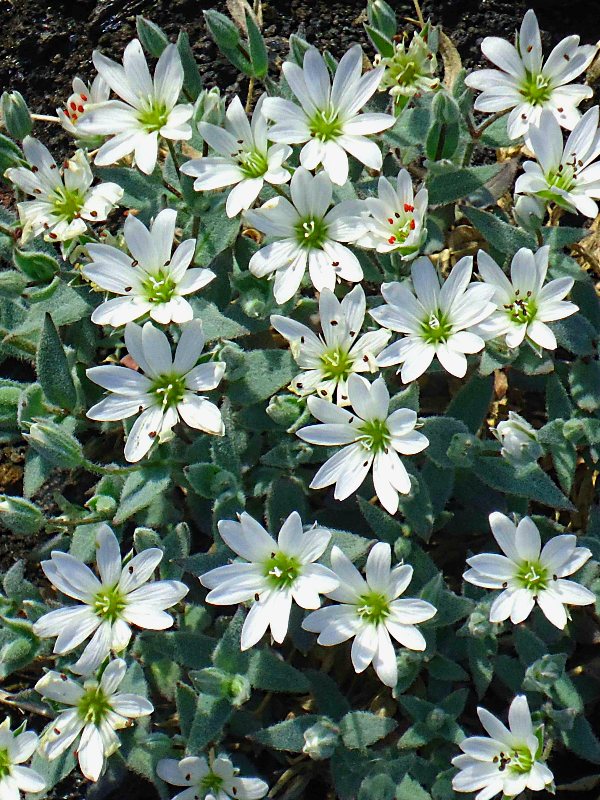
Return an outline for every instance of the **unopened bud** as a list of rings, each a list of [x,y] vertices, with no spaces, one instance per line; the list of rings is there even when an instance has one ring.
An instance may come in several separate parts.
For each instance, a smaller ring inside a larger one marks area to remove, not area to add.
[[[4,92],[0,100],[3,120],[6,128],[11,137],[21,140],[31,133],[33,122],[29,110],[23,96],[17,91],[11,92]]]
[[[42,526],[44,519],[43,514],[37,506],[24,498],[4,495],[0,495],[0,523],[12,532],[20,534],[34,534],[38,532]]]
[[[310,727],[304,733],[304,737],[305,743],[302,749],[304,753],[314,760],[322,760],[330,758],[337,747],[340,740],[340,729],[332,722],[326,718],[320,720]]]
[[[44,458],[52,464],[60,467],[73,469],[82,465],[85,460],[81,445],[74,436],[55,423],[49,422],[36,422],[31,425],[29,433],[24,435],[29,444]]]

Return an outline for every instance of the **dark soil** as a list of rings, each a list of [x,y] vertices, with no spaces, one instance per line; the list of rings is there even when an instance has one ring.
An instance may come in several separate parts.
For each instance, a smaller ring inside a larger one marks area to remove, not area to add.
[[[120,56],[126,44],[135,34],[135,16],[141,14],[160,24],[171,37],[183,26],[189,34],[206,86],[216,85],[227,93],[239,92],[245,82],[219,53],[206,32],[202,11],[211,7],[226,12],[225,0],[70,0],[0,0],[0,16],[3,28],[0,44],[0,89],[17,89],[25,96],[32,109],[39,113],[51,113],[70,95],[70,81],[75,74],[85,78],[92,77],[91,53],[96,47],[116,58]],[[479,44],[486,34],[512,37],[527,7],[534,6],[545,34],[545,45],[552,45],[567,33],[580,33],[584,42],[596,42],[600,37],[600,16],[593,0],[572,0],[566,9],[563,0],[424,0],[422,6],[424,15],[441,24],[457,46],[467,68],[482,64]],[[275,65],[286,55],[288,34],[300,30],[309,41],[340,56],[354,41],[365,42],[362,23],[366,0],[264,0],[263,5],[265,34]],[[399,16],[415,17],[412,2],[390,0]],[[55,126],[44,134],[44,141],[66,145],[67,140]]]
[[[97,48],[119,60],[126,43],[135,36],[135,16],[141,14],[160,24],[171,38],[183,27],[188,32],[206,87],[218,86],[227,95],[245,91],[246,80],[220,55],[206,31],[202,11],[212,7],[226,13],[225,0],[42,0],[0,0],[2,32],[0,39],[0,90],[17,89],[25,96],[33,112],[51,114],[70,95],[70,83],[75,74],[85,79],[93,77],[91,54]],[[422,0],[423,15],[440,24],[456,45],[466,67],[483,66],[479,43],[487,34],[512,38],[526,9],[533,6],[540,22],[547,48],[569,33],[580,33],[583,43],[595,43],[600,37],[600,15],[595,0],[510,0]],[[339,56],[353,43],[360,42],[369,47],[362,25],[367,0],[263,0],[264,32],[276,72],[287,51],[287,37],[298,30],[308,41]],[[54,800],[77,800],[86,796],[91,800],[116,800],[125,796],[130,800],[154,800],[156,795],[151,785],[139,778],[131,778],[116,791],[86,790],[87,784],[73,775],[52,792]],[[31,538],[0,535],[0,563],[3,570],[20,558],[27,558],[32,545]],[[11,492],[20,480],[22,468],[19,455],[0,450],[0,491]],[[48,126],[46,130],[36,129],[36,133],[59,152],[68,150],[70,142],[58,126]],[[589,766],[574,758],[559,771],[565,782],[589,773]],[[389,0],[399,17],[415,15],[412,2]],[[583,800],[591,794],[566,792],[562,797]],[[321,800],[314,791],[311,798]]]

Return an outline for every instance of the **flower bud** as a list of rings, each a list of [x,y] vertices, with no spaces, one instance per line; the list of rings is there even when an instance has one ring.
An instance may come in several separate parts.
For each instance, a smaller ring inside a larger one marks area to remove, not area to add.
[[[544,453],[537,440],[537,432],[525,419],[515,412],[510,411],[508,420],[500,422],[493,431],[494,434],[502,444],[502,456],[515,466],[535,461]]]
[[[556,681],[562,677],[564,673],[566,658],[566,654],[546,654],[527,667],[523,684],[523,688],[528,690],[541,692],[546,694],[552,688]]]
[[[323,718],[307,729],[304,733],[304,738],[305,742],[302,751],[314,760],[322,760],[330,758],[333,754],[338,745],[340,738],[340,732],[339,728],[327,718]]]
[[[17,91],[11,92],[4,92],[0,100],[3,120],[6,128],[11,137],[21,140],[31,133],[33,125],[32,119],[26,103],[22,95]]]
[[[306,407],[306,402],[302,399],[293,395],[283,395],[273,395],[267,407],[266,412],[271,419],[277,424],[282,426],[287,429],[297,422],[304,412]]]
[[[540,229],[545,212],[545,205],[543,201],[536,197],[525,195],[521,195],[516,197],[514,208],[514,215],[518,224],[527,231],[534,233]]]
[[[198,97],[195,106],[193,119],[197,123],[202,121],[216,125],[220,125],[224,116],[224,100],[221,96],[218,87],[214,87],[209,90],[203,90]]]
[[[43,514],[37,506],[25,498],[9,496],[2,494],[0,497],[0,523],[14,533],[23,534],[34,534],[38,532],[42,526],[44,519]]]
[[[245,315],[254,319],[264,318],[271,309],[271,304],[259,289],[251,289],[241,297],[240,304]]]
[[[29,433],[23,436],[28,442],[41,456],[54,465],[65,468],[75,468],[81,466],[85,460],[81,445],[74,436],[58,425],[51,422],[36,422],[31,425]]]
[[[251,697],[251,686],[249,681],[244,675],[227,673],[215,667],[209,667],[201,670],[195,673],[194,680],[197,687],[201,691],[214,696],[220,696],[228,699],[236,707],[243,705]]]

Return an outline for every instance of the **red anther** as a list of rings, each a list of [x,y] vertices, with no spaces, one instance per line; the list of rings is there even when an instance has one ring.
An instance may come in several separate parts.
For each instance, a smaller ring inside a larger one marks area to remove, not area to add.
[[[71,109],[75,111],[77,108],[77,106],[75,102],[73,101],[71,101],[70,104],[69,103]]]
[[[393,218],[388,218],[388,222],[389,224],[393,224],[394,221]]]
[[[78,112],[81,113],[84,111],[84,107],[81,105],[80,104],[77,108]]]
[[[396,237],[394,236],[390,236],[388,240],[389,245],[390,244],[394,244],[396,241]]]
[[[80,96],[82,101],[85,102],[87,102],[88,98],[86,95],[82,94]]]
[[[409,226],[411,230],[414,230],[416,226],[415,219],[411,220],[411,221]]]
[[[405,203],[404,206],[404,211],[408,213],[414,211],[414,206],[407,203]]]
[[[68,109],[64,109],[64,114],[68,117],[70,116],[69,113]]]

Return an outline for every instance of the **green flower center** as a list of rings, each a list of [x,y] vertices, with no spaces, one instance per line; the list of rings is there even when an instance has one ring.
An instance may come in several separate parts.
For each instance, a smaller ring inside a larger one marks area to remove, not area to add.
[[[348,351],[339,346],[323,353],[320,357],[322,374],[324,379],[340,381],[348,378],[351,373],[354,362]]]
[[[309,125],[311,136],[322,141],[334,140],[342,134],[342,124],[338,117],[338,111],[331,108],[317,111],[310,121]]]
[[[368,592],[358,598],[357,612],[362,619],[374,625],[384,622],[390,613],[389,601],[385,595],[375,592]]]
[[[143,283],[143,288],[149,301],[155,303],[164,303],[168,302],[172,299],[176,286],[170,275],[159,271],[156,275],[152,275],[145,279]]]
[[[151,391],[156,395],[164,409],[174,407],[182,401],[186,391],[185,377],[178,375],[164,375],[156,379],[153,384]]]
[[[386,218],[386,226],[389,226],[389,236],[387,241],[391,245],[396,245],[401,246],[416,227],[416,222],[414,216],[414,206],[406,203],[402,210],[394,212],[394,215]]]
[[[211,793],[217,795],[223,784],[223,779],[212,771],[210,771],[200,781],[199,787],[205,794]]]
[[[521,746],[513,749],[508,753],[502,752],[494,758],[494,762],[498,764],[499,771],[504,772],[507,768],[511,773],[521,774],[525,774],[530,772],[535,762],[535,760],[528,747]]]
[[[265,562],[264,569],[264,574],[274,588],[279,589],[284,589],[289,588],[300,575],[301,565],[299,561],[294,557],[280,551],[275,553]]]
[[[165,105],[153,98],[147,107],[139,112],[137,117],[138,121],[148,134],[159,130],[168,122],[169,113]]]
[[[558,169],[547,176],[548,183],[553,187],[566,191],[570,191],[575,186],[575,165],[566,165],[560,164]]]
[[[532,296],[532,292],[528,290],[524,297],[519,296],[521,291],[517,289],[512,303],[506,304],[504,307],[512,321],[519,324],[525,324],[531,322],[535,317],[537,313],[537,306]]]
[[[538,561],[526,561],[521,564],[515,577],[522,587],[530,591],[535,595],[547,588],[549,576],[546,568]]]
[[[117,586],[107,589],[103,587],[94,597],[93,607],[95,614],[112,623],[114,623],[121,615],[126,605],[125,599],[124,595],[120,592]]]
[[[391,436],[387,424],[387,420],[374,419],[365,422],[358,428],[359,434],[359,440],[365,448],[375,454],[387,450],[391,440]]]
[[[60,218],[70,222],[78,216],[85,202],[83,195],[79,190],[60,187],[54,190],[52,203],[54,214]]]
[[[11,773],[12,763],[10,759],[8,749],[0,749],[0,781]]]
[[[246,178],[255,178],[262,177],[268,170],[268,162],[266,156],[262,153],[253,149],[252,151],[243,151],[239,154],[238,159],[240,163],[240,167]]]
[[[304,249],[320,249],[328,237],[328,227],[322,218],[310,217],[298,222],[295,227],[298,242]]]
[[[91,723],[97,726],[105,719],[107,715],[112,709],[108,698],[100,686],[94,686],[86,691],[79,701],[77,708],[80,718],[87,723]]]
[[[522,97],[533,106],[546,104],[552,95],[551,79],[540,73],[534,74],[528,71],[519,91]]]
[[[445,343],[452,332],[452,325],[447,319],[442,312],[439,310],[430,314],[428,318],[421,323],[422,338],[429,344]]]

